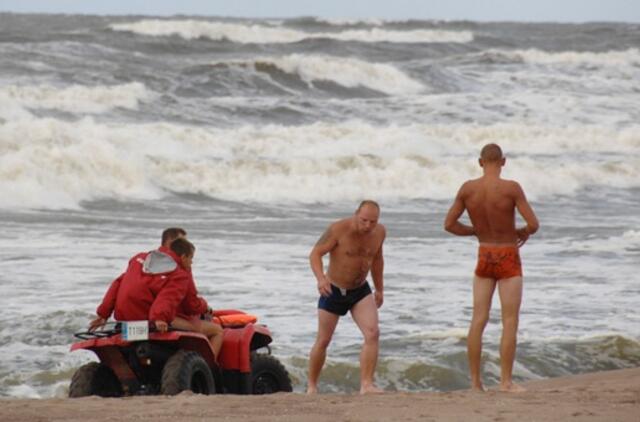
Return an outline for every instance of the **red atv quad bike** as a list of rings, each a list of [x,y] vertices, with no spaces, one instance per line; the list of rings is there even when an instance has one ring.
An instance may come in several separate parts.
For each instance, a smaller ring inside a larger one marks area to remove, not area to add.
[[[80,367],[73,375],[69,390],[69,397],[81,397],[93,395],[108,397],[155,394],[174,395],[186,390],[201,394],[229,393],[234,394],[266,394],[278,392],[292,392],[292,387],[288,372],[280,362],[270,354],[271,333],[264,324],[255,324],[256,317],[236,310],[214,311],[213,318],[224,326],[224,339],[218,362],[214,359],[214,353],[206,336],[200,333],[181,331],[156,332],[152,324],[147,321],[121,322],[109,324],[101,330],[74,334],[83,341],[72,344],[71,350],[92,350],[101,362],[91,362]],[[267,353],[259,353],[258,349],[265,349]]]

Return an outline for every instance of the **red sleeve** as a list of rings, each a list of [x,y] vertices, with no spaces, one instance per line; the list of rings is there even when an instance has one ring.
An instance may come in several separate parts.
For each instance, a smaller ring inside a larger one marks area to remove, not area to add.
[[[96,312],[98,316],[102,317],[106,320],[110,317],[115,307],[116,300],[121,281],[126,273],[123,273],[117,278],[112,282],[109,288],[105,294],[101,304],[98,307]]]
[[[169,276],[166,283],[155,298],[149,312],[149,320],[154,321],[163,321],[170,323],[174,319],[180,304],[184,298],[188,288],[188,282],[190,277],[185,271],[177,271]]]
[[[208,304],[204,298],[198,296],[193,278],[191,274],[189,274],[189,283],[186,295],[184,299],[181,304],[181,312],[187,315],[197,315],[205,313],[208,309]]]

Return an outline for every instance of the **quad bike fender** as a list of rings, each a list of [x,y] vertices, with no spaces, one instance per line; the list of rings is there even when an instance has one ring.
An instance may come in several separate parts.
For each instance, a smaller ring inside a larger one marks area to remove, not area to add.
[[[120,336],[106,338],[90,339],[75,343],[71,347],[71,351],[80,350],[89,350],[94,352],[97,356],[100,362],[111,368],[119,380],[125,385],[131,381],[136,380],[136,375],[131,369],[128,363],[121,352],[119,348],[122,344],[129,344],[121,340]]]
[[[109,337],[90,339],[75,343],[71,347],[71,351],[79,350],[83,349],[92,351],[97,355],[101,362],[111,367],[120,380],[129,379],[129,374],[122,373],[123,377],[116,367],[122,366],[126,366],[131,377],[136,378],[121,353],[120,348],[131,346],[134,343],[122,339],[121,334],[119,334]],[[206,336],[199,333],[183,331],[171,331],[163,333],[155,332],[149,334],[149,339],[145,341],[160,343],[173,343],[177,344],[179,348],[190,351],[194,351],[200,354],[211,368],[216,366],[215,355]]]
[[[221,368],[227,370],[234,370],[243,373],[251,373],[251,351],[267,346],[272,340],[270,332],[265,325],[248,324],[240,328],[225,328],[223,344],[218,362]]]

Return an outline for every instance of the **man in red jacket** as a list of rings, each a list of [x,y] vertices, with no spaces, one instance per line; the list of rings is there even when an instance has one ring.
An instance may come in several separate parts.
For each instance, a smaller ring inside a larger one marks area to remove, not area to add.
[[[212,311],[205,299],[199,296],[191,272],[192,262],[195,251],[195,247],[184,238],[178,238],[171,245],[171,249],[180,256],[180,264],[188,273],[187,288],[184,298],[178,306],[177,315],[171,323],[171,327],[177,329],[198,332],[204,334],[208,337],[214,352],[217,357],[221,348],[223,340],[223,330],[221,325],[200,318],[200,315],[213,312]]]
[[[172,241],[170,248],[166,248],[163,235],[163,245],[158,250],[138,254],[131,259],[126,272],[113,281],[97,311],[98,317],[91,322],[89,329],[93,330],[105,324],[112,311],[116,320],[126,321],[139,320],[153,320],[159,332],[167,331],[170,323],[173,328],[199,332],[207,336],[217,357],[222,344],[222,326],[208,321],[200,321],[200,315],[211,311],[207,302],[198,295],[191,272],[191,266],[195,248],[186,238],[180,237]]]
[[[127,270],[112,282],[101,304],[97,310],[97,317],[89,323],[89,330],[92,331],[104,325],[116,307],[116,301],[122,280],[130,269],[133,271],[138,267],[134,263],[149,258],[149,264],[161,262],[163,255],[154,254],[150,256],[151,252],[136,255],[130,261]],[[186,231],[178,227],[172,227],[164,230],[161,237],[161,245],[157,251],[166,254],[171,254],[170,246],[173,241],[182,237],[186,237]],[[147,315],[141,316],[145,312],[140,310],[134,313],[125,311],[125,315],[114,315],[117,320],[144,320],[149,319]],[[161,331],[166,331],[166,325],[161,322],[157,329]],[[171,261],[165,260],[165,265],[170,270],[172,266]],[[119,317],[129,316],[133,318],[121,318]],[[153,265],[158,271],[157,265]]]

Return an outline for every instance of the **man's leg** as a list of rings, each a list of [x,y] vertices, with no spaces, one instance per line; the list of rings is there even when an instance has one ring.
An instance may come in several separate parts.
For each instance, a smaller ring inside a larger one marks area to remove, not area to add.
[[[473,315],[468,334],[467,344],[467,348],[471,381],[471,389],[484,391],[481,378],[482,335],[489,318],[489,314],[491,306],[492,297],[496,284],[495,280],[491,279],[474,276],[473,287]]]
[[[223,341],[223,328],[218,324],[208,321],[202,320],[195,318],[188,320],[178,317],[176,317],[171,324],[172,327],[177,329],[202,333],[207,336],[214,352],[217,361]]]
[[[360,356],[361,385],[360,394],[383,392],[382,390],[376,387],[374,383],[374,375],[378,359],[379,343],[379,334],[378,311],[375,303],[373,294],[369,294],[352,307],[351,312],[353,318],[364,336],[364,342]]]
[[[512,371],[515,357],[517,338],[517,332],[519,321],[519,314],[522,297],[522,289],[523,285],[522,278],[518,276],[507,279],[500,280],[498,283],[498,289],[502,310],[502,320],[503,328],[500,347],[501,367],[501,391],[516,392],[526,391],[523,387],[513,384],[512,379]]]
[[[322,309],[318,309],[318,330],[316,340],[310,352],[308,380],[307,394],[313,394],[317,393],[317,387],[318,379],[326,358],[326,351],[339,320],[339,315],[331,313]]]

